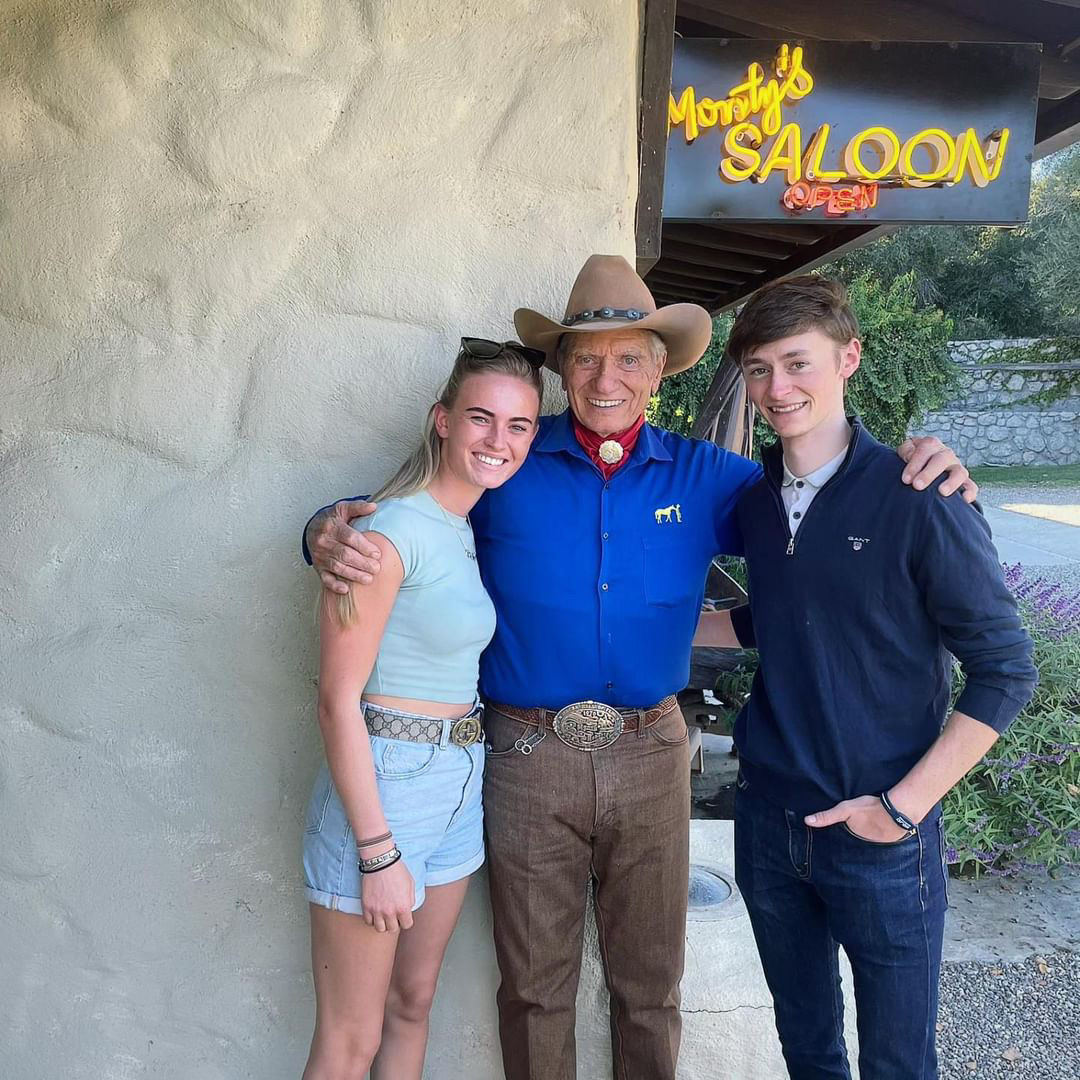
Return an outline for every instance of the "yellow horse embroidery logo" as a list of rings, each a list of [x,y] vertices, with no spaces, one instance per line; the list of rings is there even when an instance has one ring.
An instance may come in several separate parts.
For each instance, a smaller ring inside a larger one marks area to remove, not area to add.
[[[671,523],[673,519],[672,516],[674,513],[674,520],[681,523],[682,519],[681,514],[681,504],[673,504],[666,507],[657,509],[654,513],[655,521],[658,524],[665,522]]]

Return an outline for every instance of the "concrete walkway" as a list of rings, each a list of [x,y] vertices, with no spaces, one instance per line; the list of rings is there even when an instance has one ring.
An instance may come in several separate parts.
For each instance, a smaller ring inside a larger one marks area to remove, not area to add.
[[[994,542],[1002,561],[1009,564],[1021,563],[1026,566],[1040,566],[1070,564],[1080,565],[1080,527],[1047,520],[1043,518],[984,505],[983,510],[992,530]]]

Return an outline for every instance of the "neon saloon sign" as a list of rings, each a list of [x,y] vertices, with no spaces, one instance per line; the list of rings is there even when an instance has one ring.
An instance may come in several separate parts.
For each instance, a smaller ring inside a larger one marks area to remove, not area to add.
[[[838,137],[831,122],[805,126],[784,113],[814,95],[815,80],[802,46],[782,45],[777,50],[768,71],[760,62],[749,62],[743,78],[720,98],[704,97],[692,83],[669,95],[668,116],[670,137],[681,133],[685,146],[719,135],[719,176],[725,185],[763,184],[776,174],[786,182],[779,201],[789,214],[819,211],[828,218],[876,209],[882,189],[941,189],[963,184],[986,190],[999,179],[1011,148],[1012,130],[1006,125],[983,131],[976,126],[922,126],[903,131],[886,123],[865,125],[846,138]]]

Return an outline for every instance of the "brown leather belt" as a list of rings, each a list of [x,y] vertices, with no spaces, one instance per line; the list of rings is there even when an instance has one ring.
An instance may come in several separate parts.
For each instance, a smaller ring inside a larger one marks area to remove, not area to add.
[[[619,735],[649,727],[678,706],[677,698],[672,694],[650,708],[636,709],[618,709],[591,701],[574,703],[558,710],[537,707],[527,708],[488,702],[487,706],[489,710],[543,730],[552,730],[561,740],[578,749],[589,750],[600,749],[614,741]]]

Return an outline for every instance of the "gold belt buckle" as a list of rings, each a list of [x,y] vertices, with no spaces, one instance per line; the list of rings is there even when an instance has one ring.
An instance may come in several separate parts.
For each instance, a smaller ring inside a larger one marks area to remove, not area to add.
[[[480,712],[457,719],[451,727],[450,740],[453,744],[459,747],[468,747],[480,741],[483,735]]]
[[[570,747],[589,752],[602,749],[612,744],[623,733],[623,716],[615,708],[599,702],[588,700],[565,706],[557,712],[552,722],[552,728],[559,739]]]

